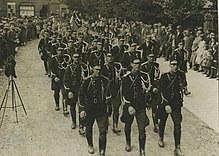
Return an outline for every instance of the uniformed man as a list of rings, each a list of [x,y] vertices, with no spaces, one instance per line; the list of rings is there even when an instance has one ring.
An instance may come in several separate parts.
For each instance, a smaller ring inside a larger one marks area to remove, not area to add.
[[[41,40],[40,38],[40,41],[38,45],[39,55],[40,53],[41,58],[43,61],[44,62],[45,74],[46,76],[48,73],[48,57],[49,57],[47,52],[49,40],[48,32],[46,32],[45,31],[44,36]]]
[[[64,73],[66,69],[67,65],[68,67],[69,60],[67,60],[67,58],[70,59],[70,56],[67,56],[63,55],[64,50],[62,49],[64,48],[58,48],[57,53],[57,55],[52,55],[51,59],[50,64],[52,79],[51,89],[54,91],[54,97],[56,106],[55,110],[58,111],[60,110],[59,105],[59,101],[60,97],[59,93],[61,89],[63,96],[63,101],[62,99],[63,105],[63,110],[65,109],[64,106],[65,108],[64,104],[65,94],[63,83],[63,79]]]
[[[151,82],[151,89],[149,93],[149,99],[148,104],[149,102],[149,107],[152,108],[152,116],[154,127],[153,131],[156,133],[158,133],[158,124],[157,111],[158,105],[160,102],[160,94],[158,89],[158,85],[160,73],[159,65],[158,63],[154,61],[154,55],[153,53],[149,53],[147,56],[147,60],[146,62],[142,64],[142,68],[141,70],[149,74]]]
[[[87,66],[79,61],[79,55],[78,53],[74,53],[72,57],[72,64],[68,66],[65,72],[63,81],[64,85],[66,91],[68,96],[67,98],[67,102],[70,106],[70,110],[72,119],[72,124],[71,128],[74,129],[76,128],[76,104],[78,100],[78,95],[79,89],[83,80],[88,76],[87,70],[88,70]],[[80,128],[83,128],[83,126],[79,124]]]
[[[162,100],[161,104],[158,109],[158,116],[160,120],[159,125],[159,139],[158,143],[159,147],[164,147],[164,132],[166,123],[166,119],[167,120],[169,113],[171,117],[174,125],[174,136],[175,146],[174,155],[177,156],[182,156],[184,155],[181,150],[180,146],[181,140],[181,127],[182,117],[181,108],[183,105],[183,97],[182,88],[183,82],[182,82],[184,78],[183,77],[184,74],[178,70],[178,66],[179,64],[175,58],[171,58],[169,66],[170,66],[170,71],[161,75],[160,82],[160,84],[159,82],[162,99]]]
[[[105,50],[104,50],[101,42],[98,42],[97,44],[97,48],[96,50],[91,52],[89,59],[89,65],[92,67],[95,62],[98,61],[101,67],[103,67],[105,62],[105,52],[106,54]]]
[[[107,78],[101,75],[101,67],[99,64],[99,62],[95,62],[92,67],[93,73],[90,77],[83,82],[81,87],[80,90],[79,97],[80,103],[79,107],[80,117],[82,118],[86,118],[86,135],[88,146],[88,151],[91,155],[92,154],[94,153],[93,140],[93,130],[92,132],[94,122],[96,120],[99,130],[99,152],[101,156],[104,156],[105,154],[107,138],[108,121],[107,106],[107,99],[109,82]]]
[[[125,52],[122,58],[121,59],[121,63],[124,69],[125,67],[127,70],[131,70],[131,61],[137,58],[137,59],[141,60],[141,52],[137,50],[137,45],[136,43],[132,43],[129,51]]]
[[[112,48],[112,52],[114,59],[115,62],[120,62],[122,57],[123,57],[123,56],[126,50],[127,51],[128,50],[128,46],[124,44],[125,40],[124,38],[120,38],[118,42],[118,45],[117,45],[113,47]]]
[[[128,152],[132,151],[131,150],[131,126],[133,122],[135,116],[137,123],[138,127],[139,139],[139,148],[140,154],[141,156],[145,156],[145,151],[146,133],[145,129],[149,124],[149,120],[146,114],[147,101],[146,96],[147,92],[149,91],[151,86],[150,82],[150,78],[148,74],[141,71],[140,72],[141,66],[141,62],[139,59],[135,58],[131,63],[131,68],[132,66],[131,72],[126,75],[125,76],[122,81],[122,90],[123,102],[125,103],[123,109],[123,113],[121,119],[121,121],[125,123],[125,133],[126,143],[125,150]]]
[[[178,47],[173,53],[171,57],[175,58],[177,60],[178,64],[178,69],[185,74],[185,78],[186,78],[187,68],[188,55],[189,55],[187,50],[184,49],[184,43],[182,42],[181,41],[178,45]],[[187,80],[185,80],[185,82],[183,90],[185,95],[190,95],[191,93],[192,92],[188,91],[187,84]]]
[[[78,42],[77,40],[74,44],[74,47],[76,52],[79,53],[80,57],[80,60],[85,63],[87,63],[88,59],[87,61],[87,53],[88,47],[88,43],[84,41],[84,36],[81,32],[79,35],[78,33]]]
[[[47,72],[48,70],[48,76],[49,78],[51,74],[50,63],[52,56],[52,55],[56,55],[57,54],[56,50],[57,36],[58,35],[54,34],[50,37],[50,41],[48,42],[48,46],[47,51],[48,57],[47,61],[48,67]]]
[[[154,53],[154,48],[155,48],[153,43],[151,39],[151,36],[149,35],[147,35],[145,39],[145,42],[141,44],[138,48],[140,50],[142,50],[142,58],[143,62],[147,61],[147,55],[151,53]]]
[[[102,75],[106,76],[109,80],[110,82],[110,86],[112,86],[108,89],[110,89],[111,97],[109,101],[109,106],[112,106],[113,122],[113,129],[112,129],[114,133],[118,133],[122,131],[118,128],[119,113],[119,109],[121,105],[120,97],[119,94],[119,90],[121,82],[121,77],[123,76],[124,72],[122,66],[119,62],[114,62],[113,58],[112,53],[107,53],[106,58],[106,62],[103,67],[102,71]],[[111,112],[111,109],[110,110]]]

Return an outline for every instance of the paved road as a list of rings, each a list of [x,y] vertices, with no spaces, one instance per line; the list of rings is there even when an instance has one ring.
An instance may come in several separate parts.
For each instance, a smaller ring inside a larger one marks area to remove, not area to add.
[[[27,110],[28,116],[24,115],[22,108],[18,108],[19,118],[19,124],[15,124],[15,113],[10,108],[6,112],[7,115],[4,121],[3,126],[0,130],[0,156],[84,156],[88,156],[86,139],[78,135],[78,129],[74,130],[70,129],[71,122],[69,117],[64,117],[61,111],[57,112],[54,109],[53,93],[50,89],[50,79],[44,75],[43,64],[39,57],[37,50],[38,41],[35,40],[28,43],[27,46],[21,48],[16,58],[17,64],[16,68],[18,77],[16,81]],[[201,109],[200,105],[207,105],[202,103],[203,100],[209,101],[209,105],[217,101],[208,96],[204,97],[205,93],[211,95],[209,89],[206,93],[203,87],[197,88],[191,85],[205,86],[209,86],[207,79],[201,78],[202,81],[195,81],[199,76],[195,73],[191,72],[189,76],[190,82],[190,88],[193,93],[192,96],[185,99],[185,107],[182,111],[184,117],[182,125],[182,149],[186,156],[219,156],[219,134],[205,123],[202,118],[195,114],[188,106],[199,106],[194,110],[207,111],[209,110],[206,108]],[[158,135],[154,133],[152,123],[147,128],[147,138],[146,153],[150,156],[169,156],[173,155],[174,144],[173,141],[173,128],[171,119],[168,119],[165,135],[165,148],[162,149],[157,146]],[[125,140],[123,131],[119,136],[112,133],[110,124],[109,129],[106,156],[134,156],[138,155],[138,140],[136,124],[134,123],[132,128],[133,130],[132,135],[133,141],[132,139],[133,151],[127,154],[124,150]],[[0,74],[0,98],[2,98],[7,82],[7,78],[2,74]],[[97,139],[98,133],[96,125],[94,129],[95,134],[94,138],[95,152],[94,156],[98,155],[98,137]],[[162,69],[163,70],[167,69],[167,63],[161,63]],[[215,79],[208,82],[216,83]],[[194,84],[192,84],[192,79],[194,79]],[[151,116],[150,111],[147,115]],[[120,124],[121,129],[124,125]],[[197,94],[200,90],[201,94]],[[195,100],[202,98],[202,99],[197,101]],[[208,118],[205,114],[204,118]],[[212,121],[216,122],[216,118]]]

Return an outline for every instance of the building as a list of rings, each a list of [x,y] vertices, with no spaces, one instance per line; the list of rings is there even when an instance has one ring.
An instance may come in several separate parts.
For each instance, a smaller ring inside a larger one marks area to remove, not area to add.
[[[8,15],[7,14],[7,0],[0,0],[0,17]]]
[[[68,8],[63,2],[62,4],[62,0],[0,0],[0,16],[5,16],[5,15],[9,16],[13,15],[18,16],[47,16],[53,14],[57,14],[61,16],[64,14],[68,13]]]

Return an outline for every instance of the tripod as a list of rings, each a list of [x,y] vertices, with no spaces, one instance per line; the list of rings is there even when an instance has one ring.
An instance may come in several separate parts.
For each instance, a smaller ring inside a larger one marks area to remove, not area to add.
[[[6,90],[1,104],[0,111],[3,110],[3,112],[0,124],[0,129],[1,127],[4,119],[6,108],[12,108],[13,111],[15,111],[16,117],[16,121],[18,124],[18,116],[17,107],[18,107],[22,106],[25,113],[27,116],[27,112],[26,111],[21,97],[16,84],[14,78],[13,80],[13,76],[10,76],[8,79],[8,83],[7,90]],[[11,107],[7,107],[7,105],[9,94],[10,88],[11,90],[11,95],[12,105]],[[17,93],[20,101],[21,103],[21,105],[17,105],[16,100],[15,93]]]

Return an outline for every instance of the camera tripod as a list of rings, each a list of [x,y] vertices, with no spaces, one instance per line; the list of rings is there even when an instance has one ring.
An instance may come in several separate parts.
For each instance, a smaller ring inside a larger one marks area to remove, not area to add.
[[[0,124],[0,129],[1,127],[4,119],[6,108],[12,108],[13,111],[15,111],[16,117],[16,121],[18,124],[18,114],[17,107],[18,107],[22,106],[25,113],[27,116],[27,113],[24,106],[21,96],[19,92],[16,84],[14,78],[13,80],[13,76],[10,76],[8,79],[8,83],[7,90],[6,90],[1,104],[0,111],[3,110],[3,112]],[[7,107],[7,105],[10,89],[11,91],[11,95],[12,105],[11,107]],[[21,105],[17,105],[16,100],[16,96],[15,96],[16,94],[14,93],[17,93],[20,101]]]

